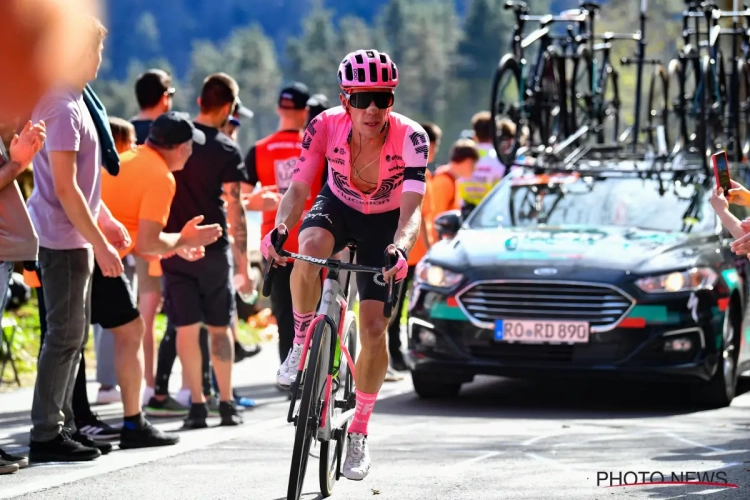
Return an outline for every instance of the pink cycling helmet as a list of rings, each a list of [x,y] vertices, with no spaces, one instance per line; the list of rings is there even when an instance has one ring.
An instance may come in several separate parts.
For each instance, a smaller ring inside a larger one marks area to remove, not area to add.
[[[373,50],[358,50],[347,55],[340,64],[338,71],[338,81],[342,89],[353,88],[370,88],[395,89],[398,85],[398,73],[396,65],[386,53]]]

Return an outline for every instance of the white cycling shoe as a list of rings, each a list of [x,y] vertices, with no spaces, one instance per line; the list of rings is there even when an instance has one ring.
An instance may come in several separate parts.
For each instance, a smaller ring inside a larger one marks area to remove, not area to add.
[[[277,372],[277,381],[278,385],[284,388],[288,388],[293,384],[296,379],[303,347],[303,344],[293,344],[293,346],[285,360],[279,368]]]
[[[350,480],[361,481],[367,476],[371,467],[371,463],[367,441],[367,436],[357,433],[348,433],[348,444],[343,473],[346,478]]]

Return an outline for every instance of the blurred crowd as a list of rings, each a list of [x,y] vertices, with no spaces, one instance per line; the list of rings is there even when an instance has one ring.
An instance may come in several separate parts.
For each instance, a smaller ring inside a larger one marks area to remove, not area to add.
[[[260,242],[248,241],[247,211],[261,212],[263,235],[273,228],[276,210],[289,183],[302,147],[302,134],[312,118],[330,106],[327,96],[312,93],[303,82],[290,82],[278,91],[278,130],[243,152],[237,142],[237,131],[254,113],[239,100],[239,86],[232,76],[221,72],[206,76],[197,103],[200,111],[194,117],[171,109],[176,89],[168,72],[151,68],[138,77],[133,94],[141,111],[129,119],[109,116],[89,83],[96,79],[108,31],[83,5],[80,11],[45,10],[39,0],[40,23],[50,23],[56,33],[68,33],[76,43],[61,44],[75,55],[75,72],[58,62],[38,71],[52,49],[41,39],[25,47],[7,42],[15,51],[4,67],[17,72],[0,85],[0,119],[3,123],[0,146],[0,315],[10,294],[14,271],[23,270],[23,286],[37,289],[41,339],[31,418],[29,458],[0,452],[0,472],[10,473],[31,462],[87,461],[108,453],[117,438],[122,449],[175,445],[180,436],[157,429],[148,419],[183,416],[185,429],[205,428],[208,416],[217,416],[224,427],[243,424],[242,414],[256,402],[237,394],[232,381],[233,365],[260,352],[260,345],[244,346],[240,341],[240,321],[257,312],[259,281],[251,251]],[[473,116],[471,138],[459,138],[451,147],[448,163],[429,170],[419,241],[409,256],[409,282],[413,279],[417,264],[439,238],[434,222],[442,213],[454,211],[466,217],[508,170],[498,159],[492,141],[491,115],[485,111]],[[92,324],[95,339],[99,404],[123,402],[122,426],[110,426],[92,411],[87,394],[84,350]],[[275,286],[269,305],[278,328],[278,354],[281,363],[290,350],[294,336],[290,287]],[[386,380],[399,380],[408,369],[401,341],[402,314],[409,287],[404,287],[388,333],[390,368]],[[443,139],[438,125],[422,123],[430,141],[429,162],[433,162]],[[9,0],[0,13],[23,27],[29,12]],[[182,367],[182,389],[173,396],[169,392],[169,378],[178,356]],[[167,315],[166,329],[157,350],[155,328],[158,313]],[[297,228],[293,228],[285,248],[294,252]],[[277,280],[288,279],[293,264],[279,269]],[[327,168],[322,169],[317,191],[326,183]],[[25,91],[17,82],[16,74],[29,79]],[[512,138],[512,122],[499,125]],[[16,33],[24,40],[38,31]]]

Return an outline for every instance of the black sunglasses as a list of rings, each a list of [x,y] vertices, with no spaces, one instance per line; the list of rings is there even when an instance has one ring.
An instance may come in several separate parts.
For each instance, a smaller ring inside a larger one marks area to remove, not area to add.
[[[369,91],[365,92],[351,94],[343,93],[353,108],[360,109],[367,109],[373,101],[378,109],[386,109],[394,105],[395,99],[395,95],[390,92]]]

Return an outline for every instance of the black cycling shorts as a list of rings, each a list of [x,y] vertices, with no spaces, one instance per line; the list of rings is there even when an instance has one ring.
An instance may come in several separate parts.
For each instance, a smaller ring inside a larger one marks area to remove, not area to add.
[[[396,209],[388,212],[373,214],[364,214],[348,206],[334,195],[326,184],[318,195],[313,206],[304,219],[300,227],[300,235],[307,227],[319,227],[328,231],[334,236],[334,254],[344,249],[350,240],[356,242],[356,261],[358,265],[377,267],[381,268],[385,266],[385,252],[387,247],[392,244],[398,224],[400,210]],[[375,300],[383,302],[387,301],[387,284],[383,278],[382,274],[356,273],[358,291],[360,300]]]

